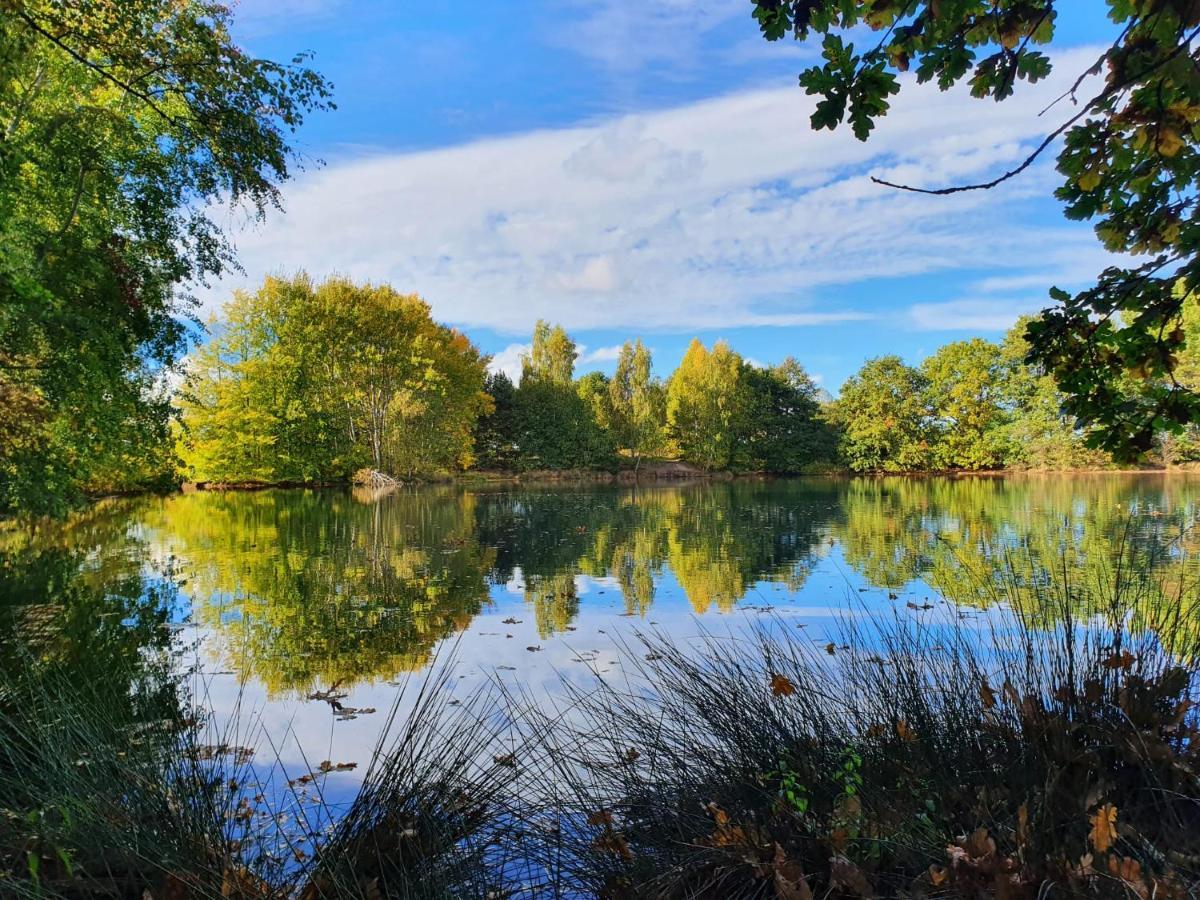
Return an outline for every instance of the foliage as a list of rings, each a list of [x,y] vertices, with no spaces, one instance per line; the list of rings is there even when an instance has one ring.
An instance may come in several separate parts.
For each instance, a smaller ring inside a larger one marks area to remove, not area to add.
[[[574,374],[574,367],[578,354],[575,344],[560,325],[552,326],[544,320],[537,320],[533,334],[530,352],[522,357],[522,382],[531,379],[562,386],[571,385]]]
[[[1000,441],[1006,452],[1004,463],[1012,468],[1061,469],[1103,467],[1112,463],[1106,453],[1085,447],[1085,435],[1074,418],[1064,411],[1064,398],[1052,377],[1036,364],[1025,364],[1030,352],[1026,333],[1029,320],[1022,319],[1007,333],[1001,348],[1003,362],[1004,400],[1009,412]]]
[[[1002,466],[1009,453],[1001,439],[1008,416],[1000,400],[1006,385],[1000,348],[989,342],[977,338],[945,345],[923,362],[922,368],[928,405],[937,413],[937,440],[932,449],[933,464],[939,468],[988,469]]]
[[[608,385],[612,424],[615,440],[619,447],[626,449],[635,460],[635,470],[644,456],[651,456],[662,452],[665,444],[666,392],[663,384],[652,376],[652,356],[639,338],[636,342],[626,342],[621,348],[614,376]]]
[[[742,372],[746,392],[745,435],[737,454],[741,468],[776,473],[798,473],[820,464],[835,465],[837,457],[837,435],[823,417],[817,394],[817,385],[797,361],[789,357],[779,364],[765,369],[747,365]]]
[[[891,186],[940,194],[990,188],[1027,169],[1049,147],[1061,147],[1056,164],[1064,180],[1056,192],[1070,218],[1095,221],[1095,232],[1106,249],[1142,258],[1107,268],[1095,286],[1073,295],[1054,287],[1050,296],[1057,304],[1029,324],[1031,358],[1053,376],[1064,393],[1068,412],[1091,429],[1089,443],[1125,458],[1147,451],[1162,430],[1176,431],[1200,417],[1200,395],[1175,377],[1187,331],[1175,325],[1182,308],[1195,305],[1200,283],[1198,209],[1194,192],[1200,168],[1196,127],[1200,119],[1200,77],[1194,64],[1194,41],[1200,33],[1200,12],[1194,4],[1152,0],[1106,0],[1110,19],[1122,27],[1115,41],[1081,72],[1064,96],[1073,102],[1047,137],[1020,165],[984,183],[936,189]],[[806,92],[820,97],[811,119],[813,128],[834,128],[847,119],[857,137],[865,140],[901,85],[897,75],[914,68],[917,82],[935,81],[944,90],[966,79],[973,96],[1000,101],[1012,96],[1019,81],[1036,82],[1050,74],[1051,61],[1041,48],[1052,41],[1059,0],[961,0],[754,0],[754,16],[767,40],[823,34],[823,64],[810,67],[799,79]],[[842,36],[864,26],[882,35],[860,52]],[[1122,389],[1127,377],[1139,383],[1136,392]],[[1185,290],[1174,290],[1181,275]]]
[[[898,356],[885,356],[869,360],[858,373],[844,384],[831,415],[841,431],[840,451],[847,466],[854,471],[908,471],[926,468],[932,463],[931,444],[936,438],[935,412],[927,403],[928,380],[923,373],[906,365]]]
[[[517,467],[519,448],[515,442],[518,434],[516,414],[516,387],[504,372],[497,372],[486,375],[483,391],[492,399],[492,409],[479,417],[476,423],[474,442],[477,467],[486,470],[509,470]]]
[[[329,85],[298,57],[286,64],[255,58],[231,42],[229,10],[209,0],[95,0],[66,4],[41,0],[5,0],[0,10],[0,370],[0,510],[60,511],[83,492],[139,486],[171,479],[170,462],[163,450],[169,408],[158,382],[182,346],[188,302],[180,287],[220,273],[234,261],[211,207],[220,200],[260,216],[278,201],[278,184],[289,176],[290,136],[310,110],[328,108]]]
[[[685,460],[709,470],[726,468],[732,460],[736,438],[741,429],[745,403],[742,376],[743,360],[725,341],[717,341],[710,352],[698,339],[693,339],[668,384],[666,414],[668,435]]]
[[[363,464],[412,478],[470,465],[476,418],[492,404],[483,390],[484,359],[462,334],[432,322],[428,305],[414,295],[401,295],[389,287],[356,285],[338,277],[315,285],[304,275],[288,279],[268,278],[255,294],[240,293],[227,305],[221,333],[195,355],[186,389],[179,398],[184,428],[179,451],[193,481],[309,481],[342,478]]]

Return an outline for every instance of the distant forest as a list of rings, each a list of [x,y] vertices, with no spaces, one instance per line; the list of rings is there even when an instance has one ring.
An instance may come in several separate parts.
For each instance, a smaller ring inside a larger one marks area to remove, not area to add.
[[[830,398],[794,357],[764,368],[750,363],[723,340],[708,347],[694,339],[676,370],[665,379],[654,375],[652,354],[640,338],[622,346],[614,374],[576,373],[577,346],[562,327],[538,321],[518,382],[488,368],[488,359],[463,333],[434,322],[426,302],[383,285],[360,285],[338,277],[319,283],[302,276],[268,279],[257,292],[239,292],[211,328],[215,337],[192,354],[186,380],[176,395],[175,476],[204,483],[343,481],[361,467],[409,479],[437,477],[473,469],[508,472],[639,469],[647,460],[680,460],[704,470],[761,473],[882,472],[1103,467],[1113,464],[1109,456],[1088,446],[1088,435],[1063,409],[1063,398],[1052,378],[1028,362],[1027,319],[1017,323],[999,344],[978,338],[946,344],[916,367],[893,355],[870,359]],[[1193,428],[1180,435],[1163,435],[1149,463],[1174,464],[1200,458],[1200,434]],[[1184,359],[1178,376],[1200,384],[1200,360]],[[1182,327],[1197,330],[1196,313]]]

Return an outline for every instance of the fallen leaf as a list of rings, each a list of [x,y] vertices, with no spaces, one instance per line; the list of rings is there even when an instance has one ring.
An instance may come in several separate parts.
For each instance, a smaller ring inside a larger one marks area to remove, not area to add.
[[[865,875],[860,868],[844,856],[836,855],[830,860],[830,885],[836,889],[850,892],[865,900],[869,900],[875,896],[874,891]]]
[[[593,826],[611,826],[613,822],[613,818],[611,812],[606,809],[601,809],[588,815],[587,820],[587,824]]]
[[[805,878],[802,868],[798,862],[789,859],[780,844],[776,842],[773,862],[775,893],[778,900],[813,900],[813,895]]]
[[[729,819],[728,814],[713,802],[711,801],[704,806],[712,817],[715,824],[719,827],[723,827],[728,825]]]
[[[1105,852],[1115,843],[1117,836],[1116,828],[1117,814],[1117,808],[1110,803],[1100,807],[1095,814],[1089,817],[1092,826],[1089,835],[1089,840],[1094,849],[1098,852]]]
[[[796,692],[796,686],[789,678],[781,674],[776,673],[771,676],[770,684],[772,693],[775,697],[783,696],[790,696]]]
[[[989,710],[995,707],[996,703],[996,697],[985,676],[981,682],[979,688],[979,693],[980,699],[985,709]]]
[[[935,864],[931,864],[928,871],[929,879],[933,886],[938,887],[946,883],[949,876],[949,870],[945,867],[939,866]]]
[[[595,847],[602,851],[614,854],[626,860],[632,859],[632,854],[625,838],[619,833],[610,830],[597,836],[593,842]]]
[[[1113,669],[1129,670],[1136,661],[1136,657],[1126,649],[1111,656],[1103,661],[1103,664],[1106,668]]]

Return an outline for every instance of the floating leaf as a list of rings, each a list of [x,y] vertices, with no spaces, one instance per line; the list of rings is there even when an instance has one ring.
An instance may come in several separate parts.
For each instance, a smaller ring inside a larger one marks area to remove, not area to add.
[[[789,678],[784,675],[775,672],[771,677],[770,683],[771,691],[774,696],[790,696],[796,692],[796,686]]]

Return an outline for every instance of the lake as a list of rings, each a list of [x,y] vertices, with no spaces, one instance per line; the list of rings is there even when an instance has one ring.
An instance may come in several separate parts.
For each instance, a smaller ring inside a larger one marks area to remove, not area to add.
[[[424,487],[374,495],[348,490],[279,490],[194,493],[104,501],[65,522],[4,536],[5,634],[45,652],[83,652],[93,640],[117,641],[129,652],[170,651],[189,673],[203,703],[244,741],[277,756],[289,772],[304,769],[314,760],[368,760],[392,705],[409,676],[451,662],[463,691],[495,678],[535,694],[554,694],[564,679],[619,678],[637,631],[661,632],[685,642],[703,630],[736,636],[753,624],[792,628],[818,645],[829,641],[839,624],[862,615],[952,620],[969,628],[996,603],[1039,604],[1048,584],[1103,586],[1121,564],[1159,573],[1161,586],[1138,600],[1136,627],[1152,629],[1175,609],[1200,574],[1200,476],[1115,474],[1109,475],[930,478],[815,478],[631,487]],[[1049,622],[1061,611],[1041,610]]]

